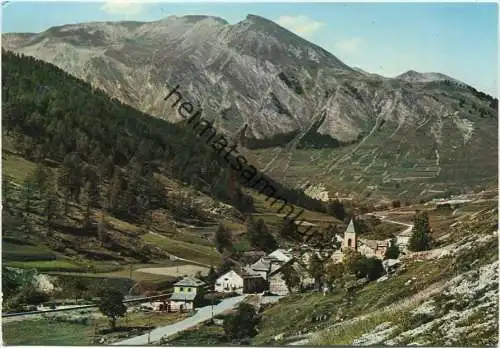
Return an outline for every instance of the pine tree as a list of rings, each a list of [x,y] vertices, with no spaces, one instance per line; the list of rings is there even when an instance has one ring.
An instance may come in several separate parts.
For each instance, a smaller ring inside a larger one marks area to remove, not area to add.
[[[106,241],[107,239],[107,226],[104,214],[101,213],[100,216],[97,226],[97,237],[102,246]]]
[[[325,267],[325,276],[327,284],[331,287],[336,283],[339,283],[342,279],[344,271],[344,264],[340,263],[329,262]]]
[[[83,225],[83,230],[88,233],[91,229],[92,225],[91,214],[91,209],[93,201],[92,185],[89,181],[85,186],[83,194],[82,202],[84,210],[83,215],[83,220],[82,227]]]
[[[122,208],[124,203],[124,192],[125,182],[122,174],[120,170],[116,170],[113,175],[110,186],[108,192],[108,210],[115,214],[119,214],[122,212]]]
[[[208,273],[207,278],[208,282],[213,285],[214,284],[217,278],[217,274],[215,269],[214,266],[211,266]]]
[[[430,249],[430,228],[428,216],[426,212],[417,212],[415,217],[415,221],[412,234],[410,238],[408,246],[409,250],[414,251],[422,251]]]
[[[345,209],[343,203],[337,199],[333,200],[330,200],[327,205],[327,213],[333,216],[342,221],[345,219],[346,215]]]
[[[263,219],[259,219],[256,223],[250,215],[246,222],[247,235],[251,245],[262,250],[266,252],[270,252],[275,250],[278,246],[278,245],[275,239],[269,231]]]
[[[399,248],[396,244],[396,240],[394,238],[391,242],[390,246],[388,247],[384,256],[384,259],[397,259],[399,256],[400,252]]]
[[[5,207],[9,212],[13,212],[14,200],[15,188],[10,179],[8,176],[4,175],[2,179],[2,200]]]
[[[112,156],[108,156],[102,162],[98,162],[98,172],[100,177],[105,178],[109,178],[113,176],[115,168],[114,169],[114,164]]]
[[[297,226],[293,220],[287,217],[286,216],[283,220],[282,226],[280,231],[280,235],[284,238],[288,239],[293,240],[297,239],[298,235],[298,230]]]
[[[317,290],[320,286],[321,280],[322,280],[325,274],[325,270],[323,261],[320,259],[316,253],[313,253],[309,262],[309,271],[314,279],[315,279],[315,283]]]
[[[223,224],[219,224],[218,228],[215,234],[215,243],[217,250],[221,253],[225,250],[231,249],[232,245],[231,237],[231,233]]]
[[[50,191],[47,195],[44,201],[45,201],[44,208],[44,214],[46,218],[46,223],[49,229],[50,229],[54,222],[59,216],[60,210],[60,203],[59,198],[56,191]]]
[[[59,179],[59,184],[64,187],[68,192],[69,197],[67,198],[73,199],[77,202],[79,202],[79,198],[82,186],[83,186],[83,180],[84,164],[80,158],[80,154],[76,153],[71,153],[65,156],[61,170],[61,175]]]
[[[24,181],[21,194],[21,200],[23,204],[23,207],[26,212],[30,212],[33,206],[33,203],[36,198],[36,185],[33,180],[29,177]]]
[[[50,183],[50,174],[48,170],[42,165],[38,164],[35,169],[31,175],[32,180],[35,185],[36,188],[40,195],[43,195],[49,189]]]

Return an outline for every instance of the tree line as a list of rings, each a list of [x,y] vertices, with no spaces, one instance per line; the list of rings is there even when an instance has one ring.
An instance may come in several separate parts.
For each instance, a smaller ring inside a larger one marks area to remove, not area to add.
[[[64,163],[67,173],[64,179],[70,197],[76,199],[84,189],[84,184],[90,181],[94,189],[98,182],[114,183],[118,188],[127,186],[120,177],[123,173],[132,184],[140,178],[135,173],[145,174],[148,180],[153,179],[155,173],[161,173],[187,183],[202,191],[249,213],[253,211],[251,199],[242,190],[243,183],[235,179],[231,169],[205,145],[193,140],[194,135],[185,124],[174,124],[149,116],[106,96],[103,92],[68,74],[54,66],[31,57],[22,56],[2,50],[3,62],[2,98],[3,106],[3,131],[12,141],[16,149],[23,157],[36,162],[51,160],[59,164]],[[289,201],[312,210],[324,211],[325,207],[321,201],[310,198],[301,191],[287,188],[271,179],[267,178]],[[147,205],[155,203],[139,201],[129,211],[134,215],[141,215],[141,204]],[[117,215],[123,216],[125,212],[117,199],[112,209]],[[139,196],[147,190],[139,181],[139,187],[135,193]],[[135,174],[126,174],[130,168]],[[85,168],[85,173],[79,174]]]

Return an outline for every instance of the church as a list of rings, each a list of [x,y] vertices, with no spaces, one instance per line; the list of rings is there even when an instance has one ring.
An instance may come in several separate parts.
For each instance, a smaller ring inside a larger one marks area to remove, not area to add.
[[[359,252],[363,255],[367,257],[376,257],[382,260],[384,256],[387,249],[390,245],[391,241],[390,239],[382,240],[371,240],[358,238],[355,227],[353,218],[351,219],[342,239],[341,248],[332,254],[332,260],[335,262],[342,262],[344,255],[345,251],[349,249],[355,250]]]

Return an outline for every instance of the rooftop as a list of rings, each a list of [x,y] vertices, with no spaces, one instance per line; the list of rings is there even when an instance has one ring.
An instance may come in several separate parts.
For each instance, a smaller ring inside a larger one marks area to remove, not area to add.
[[[180,286],[197,287],[205,285],[206,283],[201,280],[194,277],[186,277],[174,284],[174,286]]]
[[[182,292],[184,293],[177,292],[173,292],[170,298],[172,300],[178,300],[193,301],[195,298],[197,294],[194,292]]]
[[[355,229],[353,219],[351,219],[349,224],[345,232],[348,233],[355,233]]]

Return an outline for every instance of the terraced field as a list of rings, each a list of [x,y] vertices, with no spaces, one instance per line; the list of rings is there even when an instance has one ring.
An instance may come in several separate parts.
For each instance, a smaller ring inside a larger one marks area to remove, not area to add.
[[[417,129],[406,129],[404,133],[391,129],[380,129],[360,143],[333,149],[286,150],[281,148],[256,150],[250,151],[259,168],[266,168],[271,176],[295,187],[307,184],[318,185],[322,183],[331,196],[336,192],[347,195],[354,191],[366,198],[371,195],[393,199],[409,199],[416,201],[449,191],[457,193],[470,188],[485,187],[497,181],[497,138],[493,135],[480,139],[472,138],[466,143],[455,135],[448,125],[452,120],[444,120],[440,138],[433,143],[429,143],[428,133],[433,130],[425,125]],[[476,127],[484,127],[481,123]]]

